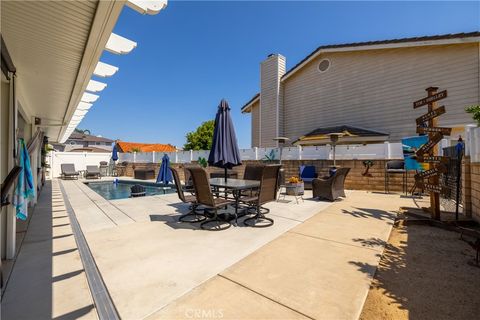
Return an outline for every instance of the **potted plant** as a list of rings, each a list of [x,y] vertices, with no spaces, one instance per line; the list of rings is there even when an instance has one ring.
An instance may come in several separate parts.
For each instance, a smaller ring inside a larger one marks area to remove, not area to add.
[[[285,186],[286,186],[286,194],[289,195],[300,195],[304,193],[304,183],[300,178],[296,176],[293,176],[288,179],[288,181]]]
[[[201,167],[206,168],[207,168],[208,164],[207,160],[205,159],[207,158],[199,157],[198,159],[198,163]]]

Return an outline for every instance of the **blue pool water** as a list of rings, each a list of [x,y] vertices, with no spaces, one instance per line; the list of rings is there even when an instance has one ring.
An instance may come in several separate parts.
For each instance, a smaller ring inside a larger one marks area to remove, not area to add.
[[[91,182],[87,183],[88,186],[103,197],[108,200],[121,199],[130,198],[131,188],[134,184],[138,184],[144,186],[146,192],[146,196],[157,195],[172,193],[176,193],[175,185],[171,184],[167,185],[159,184],[149,182],[127,181],[123,181],[121,180],[117,183],[113,183],[113,181]]]

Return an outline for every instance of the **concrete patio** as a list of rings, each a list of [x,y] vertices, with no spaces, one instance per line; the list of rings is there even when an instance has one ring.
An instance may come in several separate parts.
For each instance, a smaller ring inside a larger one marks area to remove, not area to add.
[[[52,180],[52,189],[46,188],[41,195],[24,242],[4,295],[2,313],[3,319],[74,318],[97,318],[96,310],[72,233],[67,211],[75,216],[118,313],[122,319],[176,319],[180,318],[271,319],[313,318],[318,319],[357,319],[368,292],[370,283],[391,230],[396,211],[400,206],[413,205],[412,200],[398,195],[351,191],[345,200],[331,203],[314,200],[307,194],[304,202],[272,203],[268,205],[275,222],[273,227],[261,229],[239,226],[220,232],[201,231],[194,225],[177,222],[178,216],[187,211],[187,206],[179,203],[176,194],[107,201],[80,181],[66,181]],[[31,308],[22,308],[23,301],[35,301]]]

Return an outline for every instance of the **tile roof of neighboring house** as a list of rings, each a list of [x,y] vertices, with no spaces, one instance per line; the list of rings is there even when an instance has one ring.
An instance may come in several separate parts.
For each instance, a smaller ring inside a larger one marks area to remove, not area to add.
[[[118,140],[117,145],[119,149],[119,152],[132,152],[132,148],[134,150],[138,150],[141,152],[172,152],[176,151],[176,147],[169,144],[153,144],[141,143],[127,142],[119,141]]]
[[[79,140],[83,141],[100,142],[107,142],[111,143],[115,141],[113,140],[98,136],[97,136],[86,134],[75,132],[73,132],[68,139],[69,140]]]
[[[429,36],[415,37],[395,39],[375,41],[361,42],[340,44],[326,45],[320,46],[308,55],[293,67],[289,70],[282,76],[282,80],[284,79],[293,73],[298,69],[302,67],[303,64],[313,57],[318,53],[323,50],[330,49],[338,49],[352,47],[358,47],[380,45],[394,45],[403,43],[416,42],[432,41],[443,40],[456,39],[476,37],[480,37],[480,31],[473,31],[475,32],[464,33],[448,34]],[[258,94],[248,102],[241,108],[242,112],[245,112],[248,106],[260,95]]]

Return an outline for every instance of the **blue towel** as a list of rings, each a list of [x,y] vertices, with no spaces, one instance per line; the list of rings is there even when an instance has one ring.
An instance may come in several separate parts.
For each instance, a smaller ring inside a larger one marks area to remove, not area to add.
[[[27,210],[28,202],[35,198],[35,190],[33,176],[31,167],[30,160],[27,148],[23,139],[19,139],[19,165],[21,168],[18,178],[17,185],[15,190],[13,203],[16,209],[16,215],[17,219],[26,220],[28,214]]]

